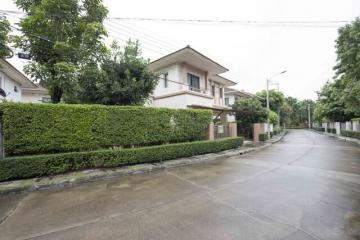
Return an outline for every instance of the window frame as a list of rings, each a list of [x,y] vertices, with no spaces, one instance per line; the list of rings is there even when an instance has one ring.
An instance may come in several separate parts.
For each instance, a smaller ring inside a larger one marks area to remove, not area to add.
[[[166,88],[170,87],[169,86],[168,76],[168,72],[167,72],[165,73],[164,74],[163,83],[163,87]]]
[[[189,90],[193,91],[200,92],[200,77],[191,73],[187,73],[187,78]],[[198,84],[196,85],[198,86],[193,85],[195,79],[196,80]]]

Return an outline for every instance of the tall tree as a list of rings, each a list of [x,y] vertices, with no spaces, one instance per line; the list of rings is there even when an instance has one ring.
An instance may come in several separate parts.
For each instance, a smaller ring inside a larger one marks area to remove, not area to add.
[[[120,47],[115,41],[112,45],[112,54],[105,60],[101,66],[101,69],[92,68],[87,70],[80,78],[76,96],[72,100],[73,102],[94,103],[112,105],[143,105],[150,96],[154,89],[158,81],[158,76],[148,69],[148,65],[149,61],[145,59],[141,56],[141,51],[139,41],[134,42],[129,40],[123,50]],[[99,74],[94,74],[94,71],[101,73]]]
[[[360,116],[360,46],[360,18],[356,18],[352,23],[340,28],[338,32],[339,34],[338,38],[336,41],[337,64],[334,68],[336,71],[336,76],[335,78],[338,83],[333,86],[338,87],[341,92],[341,97],[340,101],[344,104],[345,109],[344,110],[347,116]]]
[[[0,16],[0,58],[4,58],[11,57],[13,53],[9,47],[9,34],[11,29],[10,28],[10,24],[8,20],[7,20],[5,16]]]
[[[19,25],[23,34],[15,39],[16,46],[30,53],[33,61],[24,68],[25,72],[37,80],[43,85],[48,88],[51,96],[52,102],[58,103],[63,95],[71,92],[76,83],[79,71],[89,65],[96,65],[96,62],[102,59],[107,50],[102,40],[106,33],[103,22],[108,12],[100,0],[16,0],[16,5],[28,14],[21,20]]]

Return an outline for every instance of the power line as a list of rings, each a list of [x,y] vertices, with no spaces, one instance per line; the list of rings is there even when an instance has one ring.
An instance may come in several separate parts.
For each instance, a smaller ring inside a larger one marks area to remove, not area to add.
[[[162,39],[155,37],[152,35],[148,34],[143,31],[139,31],[139,30],[124,24],[124,23],[115,22],[111,20],[107,20],[107,21],[112,23],[118,27],[123,28],[124,28],[129,31],[131,31],[134,35],[138,35],[142,37],[158,43],[166,47],[170,48],[174,49],[172,48],[178,49],[179,47]]]
[[[268,21],[250,20],[237,20],[231,19],[227,20],[223,19],[200,19],[166,18],[156,18],[134,17],[108,17],[105,19],[109,20],[132,21],[140,21],[157,22],[180,23],[188,23],[195,24],[193,23],[212,24],[234,24],[252,26],[256,26],[269,27],[273,26],[280,27],[326,27],[324,28],[333,27],[340,27],[333,24],[341,24],[350,23],[352,20],[310,20],[306,21],[302,20],[292,21]],[[0,10],[0,12],[5,13],[20,14],[25,15],[25,13],[18,11],[4,10]],[[329,25],[323,25],[325,24],[331,24]]]
[[[108,24],[110,23],[105,23],[105,25],[112,31],[110,32],[115,32],[119,34],[124,35],[124,34],[130,37],[135,36],[139,36],[136,38],[141,38],[141,41],[148,44],[153,46],[164,50],[168,52],[169,51],[173,51],[173,48],[170,48],[162,44],[155,42],[152,40],[144,37],[137,34],[133,34],[133,33],[125,29],[120,29],[123,31],[119,31],[117,27],[113,25]]]
[[[314,27],[339,27],[335,25],[322,25],[325,24],[339,24],[350,23],[350,20],[337,20],[315,21],[267,21],[245,20],[230,20],[208,19],[191,19],[169,18],[151,18],[129,17],[113,17],[107,19],[113,19],[123,21],[138,21],[157,22],[180,23],[188,23],[195,24],[193,23],[212,24],[234,24],[254,26],[258,25],[261,26],[273,26],[296,27],[301,26]]]

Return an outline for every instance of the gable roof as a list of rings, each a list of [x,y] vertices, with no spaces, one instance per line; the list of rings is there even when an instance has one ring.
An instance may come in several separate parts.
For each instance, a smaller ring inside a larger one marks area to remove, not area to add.
[[[256,98],[263,99],[255,94],[250,93],[243,90],[240,90],[242,91],[236,89],[230,88],[225,88],[225,95],[233,95],[241,97],[258,97]]]
[[[158,70],[176,63],[182,63],[184,62],[188,64],[196,67],[202,70],[209,72],[209,74],[214,75],[226,72],[228,69],[211,59],[187,45],[187,46],[181,49],[171,53],[151,62],[149,65],[150,69],[154,71]]]
[[[6,60],[0,58],[0,71],[4,72],[4,73],[14,81],[20,84],[21,87],[28,88],[37,88],[37,85],[33,82],[27,77],[22,73],[15,67]]]
[[[237,83],[222,76],[218,75],[213,75],[215,76],[210,76],[209,79],[212,80],[213,80],[220,83],[225,85],[226,86],[232,86],[237,84]]]

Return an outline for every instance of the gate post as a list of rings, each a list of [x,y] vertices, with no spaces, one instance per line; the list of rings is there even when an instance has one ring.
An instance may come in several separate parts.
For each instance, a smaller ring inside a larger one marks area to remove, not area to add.
[[[212,121],[210,124],[209,122],[208,129],[208,140],[214,140],[214,124]]]
[[[229,137],[237,137],[237,123],[233,122],[229,123]]]
[[[0,159],[4,158],[5,156],[4,145],[4,141],[3,128],[2,123],[0,123]]]

